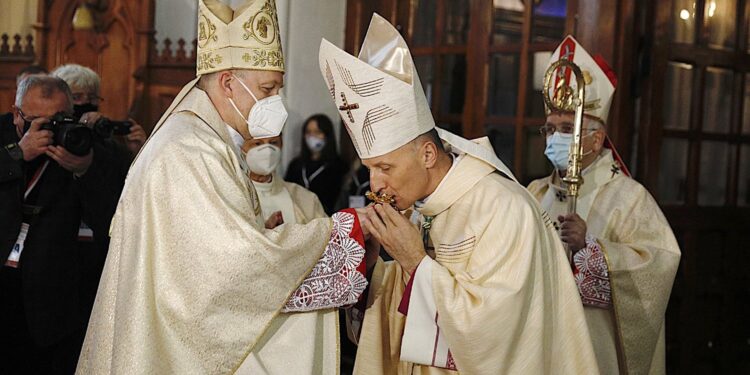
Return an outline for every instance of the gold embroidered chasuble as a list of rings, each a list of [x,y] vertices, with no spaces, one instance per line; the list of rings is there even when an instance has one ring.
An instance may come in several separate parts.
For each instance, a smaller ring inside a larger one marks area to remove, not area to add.
[[[459,373],[472,374],[594,374],[598,372],[580,300],[559,240],[550,223],[544,221],[540,207],[523,187],[497,173],[494,167],[466,153],[419,210],[422,215],[432,218],[429,238],[434,247],[435,259],[427,257],[421,262],[432,262],[431,286],[437,310],[437,325],[449,348]],[[362,323],[355,374],[453,374],[451,370],[401,361],[402,339],[407,317],[398,312],[409,277],[396,262],[379,261],[372,274],[367,304]]]
[[[225,125],[203,91],[194,87],[195,80],[185,87],[157,126],[131,168],[111,228],[111,245],[77,369],[78,374],[232,374],[251,360],[277,359],[283,349],[287,361],[276,364],[296,373],[325,373],[332,364],[338,368],[337,353],[314,354],[319,358],[326,358],[326,363],[311,364],[294,361],[297,352],[319,350],[304,345],[315,345],[324,339],[292,342],[290,333],[295,326],[286,323],[291,314],[282,313],[300,301],[296,296],[298,286],[319,267],[316,262],[332,248],[328,244],[336,233],[349,233],[353,220],[339,222],[330,218],[310,220],[306,225],[286,225],[274,230],[264,230],[257,196],[247,175],[247,167],[230,138]],[[321,331],[336,331],[335,325],[316,327]],[[356,301],[357,291],[344,288],[351,297]],[[338,236],[339,245],[351,244]]]
[[[586,221],[588,234],[593,237],[604,255],[611,289],[611,308],[605,309],[586,305],[584,309],[602,374],[665,374],[664,316],[680,257],[680,251],[670,226],[654,199],[642,185],[621,173],[609,150],[605,149],[602,155],[583,173],[584,183],[580,190],[578,214]],[[554,172],[550,177],[533,181],[528,188],[555,222],[558,215],[567,213],[566,190]]]

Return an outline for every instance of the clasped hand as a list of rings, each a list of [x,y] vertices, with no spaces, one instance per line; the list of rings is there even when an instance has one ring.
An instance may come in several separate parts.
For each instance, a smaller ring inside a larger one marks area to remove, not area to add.
[[[374,204],[365,209],[366,220],[361,222],[366,231],[371,236],[381,244],[388,254],[400,264],[402,268],[412,274],[426,254],[423,245],[419,229],[413,224],[409,220],[406,216],[397,211],[389,205],[378,204]]]

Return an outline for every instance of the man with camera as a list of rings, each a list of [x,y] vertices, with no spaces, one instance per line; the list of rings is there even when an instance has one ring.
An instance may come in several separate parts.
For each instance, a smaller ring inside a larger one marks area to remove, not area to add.
[[[40,75],[30,75],[18,84],[13,112],[13,124],[4,124],[0,129],[0,205],[0,313],[4,325],[0,337],[0,373],[73,373],[81,346],[86,320],[80,310],[81,270],[76,241],[80,222],[85,221],[93,230],[94,237],[106,240],[108,229],[123,183],[121,176],[107,167],[114,159],[114,151],[100,142],[92,141],[91,130],[77,123],[71,116],[73,109],[70,89],[62,79]]]
[[[102,100],[100,93],[100,76],[90,68],[75,64],[66,64],[56,68],[50,75],[63,79],[69,86],[72,93],[74,114],[80,121],[93,129],[95,134],[105,139],[116,139],[122,142],[134,157],[146,141],[147,136],[143,128],[132,120],[117,121],[106,118],[99,111],[99,106]],[[120,136],[123,138],[113,138],[113,136]]]

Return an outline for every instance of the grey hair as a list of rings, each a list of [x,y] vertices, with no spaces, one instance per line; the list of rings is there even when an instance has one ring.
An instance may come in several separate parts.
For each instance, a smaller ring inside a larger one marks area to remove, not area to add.
[[[210,89],[215,83],[217,77],[225,71],[218,71],[201,75],[196,85],[201,89],[205,91]],[[231,69],[230,73],[240,78],[245,79],[248,77],[247,70],[243,69]]]
[[[98,74],[91,69],[77,64],[68,64],[57,67],[51,74],[51,75],[62,79],[72,88],[80,89],[99,95],[100,89],[100,78]]]
[[[21,108],[25,96],[33,89],[40,88],[42,97],[48,99],[58,92],[65,94],[68,103],[67,107],[67,111],[72,112],[73,108],[73,102],[71,90],[65,81],[57,77],[34,74],[33,75],[29,75],[22,79],[17,88],[15,99],[15,105],[17,108]]]

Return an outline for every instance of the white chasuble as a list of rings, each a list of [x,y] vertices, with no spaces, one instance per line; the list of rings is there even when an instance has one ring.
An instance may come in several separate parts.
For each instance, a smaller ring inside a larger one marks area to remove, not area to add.
[[[275,172],[271,181],[267,183],[253,182],[260,199],[264,220],[267,220],[274,212],[281,211],[283,217],[284,223],[293,223],[304,224],[316,218],[323,218],[327,216],[323,207],[318,197],[312,192],[299,185],[282,180]]]
[[[544,221],[540,207],[523,187],[498,173],[495,167],[473,155],[465,154],[425,203],[417,209],[429,224],[429,241],[434,247],[435,258],[425,257],[417,269],[408,298],[403,297],[410,278],[396,262],[378,262],[373,271],[358,342],[359,346],[355,367],[356,374],[503,374],[594,374],[598,371],[580,300],[559,240],[550,223]],[[420,342],[432,352],[427,365],[410,361],[423,362],[424,353],[405,352],[403,347],[416,348],[409,340]],[[405,303],[409,305],[406,316],[397,310]],[[407,337],[405,329],[416,331]],[[426,314],[416,313],[419,308]]]
[[[329,309],[354,303],[365,288],[362,240],[358,220],[351,212],[339,212],[332,218],[315,219],[304,225],[289,224],[274,230],[263,229],[260,204],[247,174],[247,166],[236,150],[220,117],[203,91],[194,87],[195,81],[186,86],[162,119],[132,165],[112,223],[110,248],[77,369],[78,374],[234,374],[244,362],[251,362],[252,373],[278,373],[278,367],[265,367],[270,362],[288,373],[311,374],[336,370],[337,353],[316,354],[318,342],[325,339],[322,332],[336,332],[335,325],[320,325],[299,333],[312,336],[291,345],[296,322],[291,317],[316,310]],[[264,361],[267,351],[270,358],[287,357],[287,362]],[[313,357],[326,359],[327,363],[318,363]]]
[[[587,223],[586,247],[573,256],[573,275],[579,290],[601,374],[665,374],[664,316],[680,257],[680,251],[671,229],[659,207],[647,190],[635,180],[622,174],[609,149],[604,149],[599,158],[584,171],[580,192],[578,213]],[[533,181],[528,189],[541,203],[557,226],[557,216],[567,213],[567,191],[557,174]]]

